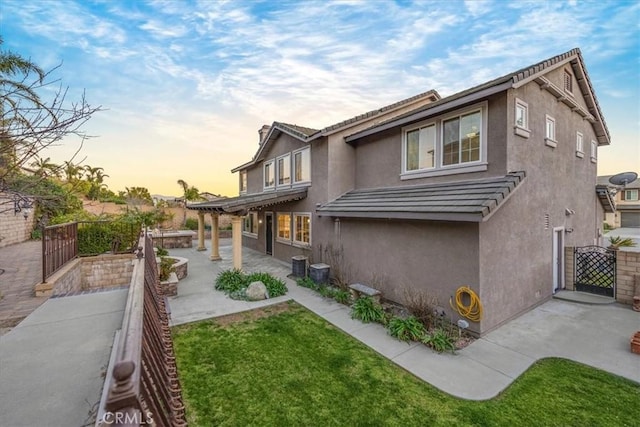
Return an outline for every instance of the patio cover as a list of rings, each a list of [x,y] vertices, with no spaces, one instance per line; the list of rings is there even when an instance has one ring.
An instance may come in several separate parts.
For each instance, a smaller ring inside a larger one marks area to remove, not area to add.
[[[521,171],[494,178],[412,186],[402,186],[352,190],[337,199],[318,208],[317,213],[321,216],[352,218],[409,219],[479,222],[486,221],[506,200],[525,178],[525,172]]]
[[[242,216],[251,210],[282,203],[304,199],[307,195],[307,188],[293,189],[243,195],[231,198],[218,199],[218,200],[193,204],[189,204],[187,208],[193,210],[223,214],[228,214]]]

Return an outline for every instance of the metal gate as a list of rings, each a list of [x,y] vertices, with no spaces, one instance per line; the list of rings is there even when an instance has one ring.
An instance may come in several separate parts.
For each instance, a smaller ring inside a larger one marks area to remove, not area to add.
[[[576,290],[615,298],[616,268],[616,251],[610,250],[606,248],[597,246],[588,246],[584,247],[577,247],[574,252],[575,258],[574,281]]]

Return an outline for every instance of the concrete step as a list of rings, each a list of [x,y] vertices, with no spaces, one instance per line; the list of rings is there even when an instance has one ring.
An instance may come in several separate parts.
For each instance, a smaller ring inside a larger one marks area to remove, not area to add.
[[[556,299],[583,304],[600,305],[612,304],[616,302],[615,298],[608,297],[599,295],[576,291],[566,290],[558,290],[553,296],[554,299]]]

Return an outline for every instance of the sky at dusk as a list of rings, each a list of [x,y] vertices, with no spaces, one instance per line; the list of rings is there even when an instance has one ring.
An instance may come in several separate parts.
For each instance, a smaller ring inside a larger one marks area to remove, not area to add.
[[[640,169],[640,3],[636,1],[404,1],[125,1],[5,0],[0,3],[0,34],[5,39],[2,48],[20,54],[48,70],[62,64],[50,76],[69,88],[68,100],[79,99],[84,90],[89,104],[103,107],[83,128],[96,137],[84,143],[80,157],[90,166],[101,166],[110,177],[105,181],[114,192],[133,186],[147,187],[152,194],[181,195],[177,180],[182,179],[204,191],[232,196],[238,193],[238,178],[229,170],[251,159],[258,147],[258,128],[275,120],[318,129],[434,88],[444,97],[579,46],[611,135],[612,145],[599,150],[598,174],[602,175]],[[61,164],[78,148],[78,138],[68,138],[61,147],[42,154]]]

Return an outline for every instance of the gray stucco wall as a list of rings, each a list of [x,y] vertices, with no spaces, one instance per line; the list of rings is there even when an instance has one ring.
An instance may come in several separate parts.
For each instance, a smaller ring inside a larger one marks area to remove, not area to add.
[[[449,308],[449,299],[459,287],[467,285],[477,289],[479,281],[478,246],[478,223],[468,223],[410,221],[368,221],[341,219],[339,238],[332,239],[332,244],[337,248],[341,247],[352,272],[352,281],[365,283],[382,291],[384,298],[401,303],[405,300],[405,288],[427,291],[438,298],[439,304],[455,322],[459,317]]]
[[[583,246],[597,243],[603,212],[595,193],[596,165],[590,161],[590,141],[596,137],[590,123],[534,83],[509,92],[507,169],[512,170],[526,170],[527,177],[510,199],[486,222],[480,225],[481,299],[486,311],[481,330],[487,332],[507,320],[551,297],[553,288],[553,228],[558,227],[573,231],[564,233],[564,246]],[[516,96],[529,104],[529,127],[532,133],[528,139],[514,134],[513,127]],[[545,145],[545,113],[556,118],[557,144],[555,148]],[[576,130],[584,133],[584,158],[576,157]],[[567,215],[566,208],[576,213]]]

